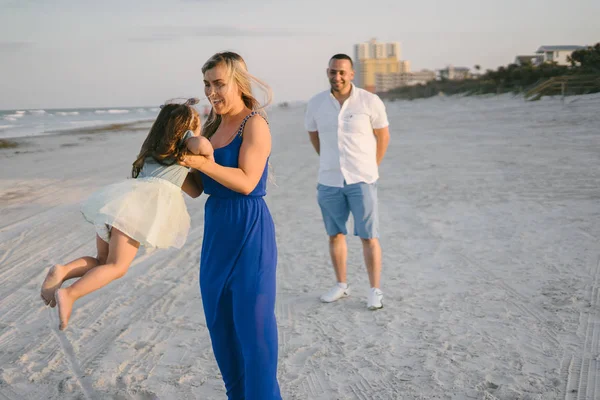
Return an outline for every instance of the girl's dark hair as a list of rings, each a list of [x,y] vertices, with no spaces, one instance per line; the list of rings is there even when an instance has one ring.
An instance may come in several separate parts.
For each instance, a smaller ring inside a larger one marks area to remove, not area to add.
[[[185,154],[186,148],[181,145],[181,141],[188,129],[193,131],[199,126],[200,120],[197,111],[189,105],[185,104],[167,104],[162,107],[145,140],[142,145],[137,158],[133,163],[132,172],[132,177],[137,178],[143,167],[146,158],[151,157],[162,165],[171,165],[181,160]]]

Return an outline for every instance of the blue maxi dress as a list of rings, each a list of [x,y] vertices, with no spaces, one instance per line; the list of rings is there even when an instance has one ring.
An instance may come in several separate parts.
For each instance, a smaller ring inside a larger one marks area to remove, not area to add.
[[[248,196],[232,191],[204,174],[202,178],[205,193],[209,195],[205,205],[204,233],[200,261],[200,287],[206,321],[216,360],[221,372],[229,400],[281,400],[277,376],[278,340],[275,312],[277,251],[274,224],[265,200],[268,171],[268,160],[261,178],[254,190]],[[245,118],[232,142],[214,152],[215,161],[222,166],[237,168],[243,132],[247,120],[257,114],[253,112]]]

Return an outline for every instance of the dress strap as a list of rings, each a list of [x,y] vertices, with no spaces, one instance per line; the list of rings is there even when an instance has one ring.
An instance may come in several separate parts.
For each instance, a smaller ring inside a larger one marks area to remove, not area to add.
[[[246,123],[249,119],[255,115],[261,115],[256,111],[252,111],[251,113],[246,116],[242,122],[238,131],[238,135],[242,136],[243,131],[245,127]],[[268,122],[265,118],[265,120],[267,123],[268,125]]]

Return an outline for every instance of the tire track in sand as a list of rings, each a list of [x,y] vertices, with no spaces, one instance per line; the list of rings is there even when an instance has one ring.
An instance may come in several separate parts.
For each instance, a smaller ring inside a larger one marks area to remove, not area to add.
[[[480,265],[458,250],[457,255],[465,261],[468,265],[477,269],[487,277],[510,295],[507,300],[523,313],[537,321],[537,325],[541,328],[541,333],[551,347],[545,351],[546,355],[551,356],[555,356],[559,354],[559,350],[564,350],[554,330],[548,326],[550,323],[547,319],[543,317],[543,312],[535,306],[531,304],[529,300],[522,295],[493,273]]]
[[[580,400],[597,399],[600,394],[600,289],[600,256],[596,264],[590,291],[590,305],[587,317],[584,320],[586,324],[580,327],[585,331],[585,335],[582,341],[582,350],[580,355],[571,354],[567,364],[563,358],[563,370],[561,375],[565,380],[564,395],[565,400]]]
[[[58,318],[57,313],[53,313],[49,308],[48,317],[49,327],[55,335],[59,342],[71,373],[80,386],[84,396],[86,399],[91,400],[95,399],[94,392],[92,386],[85,377],[75,355],[72,345],[64,332],[62,333],[57,330],[58,322]]]

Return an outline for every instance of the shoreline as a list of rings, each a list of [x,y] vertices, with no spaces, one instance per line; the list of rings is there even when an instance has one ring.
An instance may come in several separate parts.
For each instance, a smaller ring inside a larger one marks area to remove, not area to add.
[[[139,120],[127,122],[107,123],[109,124],[95,125],[81,128],[63,129],[59,130],[47,131],[48,135],[34,135],[37,136],[44,136],[61,135],[77,133],[78,134],[91,134],[107,132],[130,131],[135,131],[148,129],[151,125],[154,119],[147,119],[143,120]]]
[[[149,129],[151,126],[154,119],[145,119],[126,122],[107,123],[103,124],[66,129],[51,130],[36,134],[23,136],[12,136],[0,138],[0,149],[12,148],[9,146],[3,146],[2,143],[16,143],[17,145],[21,142],[31,139],[35,139],[43,137],[47,137],[80,134],[96,134],[110,132],[134,132]]]
[[[13,140],[4,139],[0,139],[0,149],[10,149],[19,147],[19,144]]]

